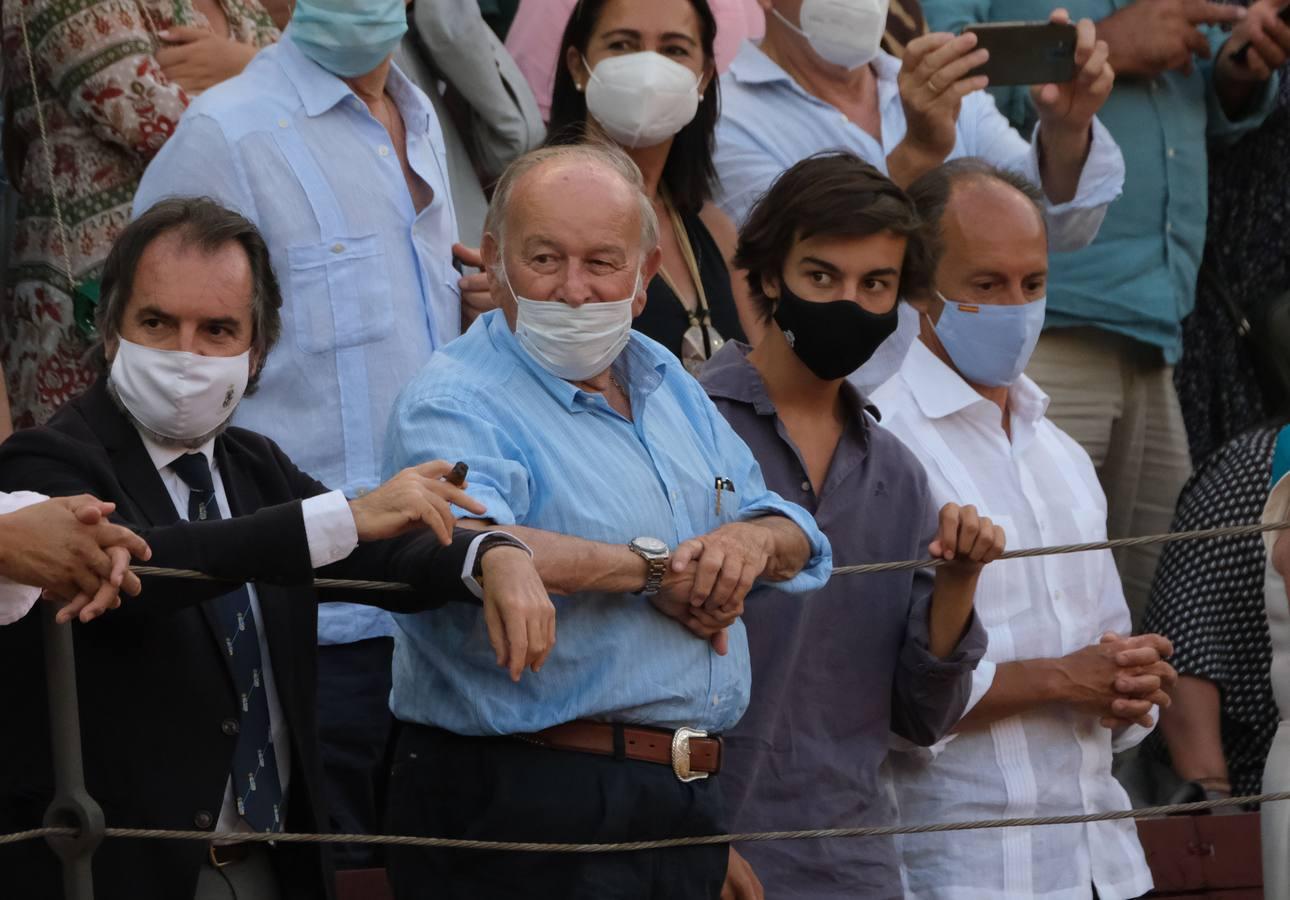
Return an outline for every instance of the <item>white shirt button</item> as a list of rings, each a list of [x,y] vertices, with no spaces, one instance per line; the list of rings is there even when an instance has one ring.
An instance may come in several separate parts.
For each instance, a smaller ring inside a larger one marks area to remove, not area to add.
[[[289,127],[289,121],[285,118],[279,118],[277,121],[278,126],[285,129],[285,128]]]
[[[1167,233],[1171,233],[1173,229],[1172,223],[1167,221],[1165,229]]]
[[[345,247],[343,243],[334,243],[330,248],[331,252],[338,254],[344,251]]]
[[[801,484],[801,491],[811,491],[811,485],[809,481],[803,481]]]
[[[383,157],[387,157],[390,152],[390,148],[386,145],[380,145],[378,148],[378,154]]]
[[[1171,159],[1176,157],[1176,149],[1170,146],[1167,150],[1167,157]]]

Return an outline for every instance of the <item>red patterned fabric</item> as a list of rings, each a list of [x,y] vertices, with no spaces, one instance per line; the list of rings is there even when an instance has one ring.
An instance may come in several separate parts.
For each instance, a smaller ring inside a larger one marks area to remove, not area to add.
[[[207,27],[207,19],[185,0],[4,0],[2,21],[3,81],[12,103],[12,129],[21,152],[18,217],[0,318],[0,362],[6,375],[14,420],[19,427],[42,423],[61,405],[93,382],[89,344],[74,325],[74,303],[65,270],[63,237],[55,222],[51,194],[56,191],[65,224],[72,273],[78,284],[96,279],[108,249],[129,219],[132,197],[144,167],[174,130],[190,98],[165,76],[154,57],[158,32],[174,25]],[[258,0],[221,0],[233,39],[263,47],[277,39],[278,32]],[[41,141],[19,12],[26,20],[49,142]],[[52,183],[46,154],[52,154]]]

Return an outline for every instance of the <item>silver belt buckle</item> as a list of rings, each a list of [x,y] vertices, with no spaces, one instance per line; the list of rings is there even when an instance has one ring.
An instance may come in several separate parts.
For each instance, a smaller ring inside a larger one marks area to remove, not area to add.
[[[681,727],[674,732],[671,747],[672,768],[679,781],[686,783],[705,779],[709,777],[709,773],[704,772],[692,773],[691,762],[690,742],[691,738],[708,738],[708,732],[687,727]]]

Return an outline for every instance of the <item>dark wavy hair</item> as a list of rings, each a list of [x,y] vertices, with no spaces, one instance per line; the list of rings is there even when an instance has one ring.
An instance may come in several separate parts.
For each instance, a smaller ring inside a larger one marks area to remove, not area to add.
[[[923,223],[910,197],[876,168],[851,153],[830,151],[810,156],[783,172],[757,201],[740,232],[735,259],[736,266],[745,270],[752,300],[762,321],[770,321],[776,302],[764,294],[763,280],[782,279],[784,266],[795,243],[816,236],[863,237],[888,231],[908,239],[899,285],[899,297],[919,296],[928,288],[935,267],[930,265]]]
[[[266,243],[255,225],[240,214],[207,197],[177,197],[161,201],[130,223],[116,239],[105,260],[100,283],[101,302],[97,311],[97,324],[100,337],[98,355],[105,372],[107,366],[103,348],[105,342],[119,337],[124,315],[132,294],[137,269],[146,249],[157,239],[166,234],[177,234],[184,244],[212,253],[232,243],[238,243],[247,255],[252,275],[252,348],[258,352],[262,366],[281,334],[281,310],[283,300]],[[245,394],[251,395],[258,384],[260,370],[251,377]]]
[[[662,183],[666,188],[676,209],[682,213],[697,214],[711,197],[716,175],[713,159],[716,123],[719,115],[719,80],[716,76],[714,47],[717,23],[707,0],[689,0],[700,21],[700,41],[708,64],[713,67],[714,74],[705,90],[694,119],[679,131],[674,138],[662,176]],[[578,91],[566,62],[567,49],[573,46],[584,56],[591,37],[608,0],[579,0],[568,21],[559,49],[547,141],[548,145],[579,143],[586,138],[587,105],[584,93]]]

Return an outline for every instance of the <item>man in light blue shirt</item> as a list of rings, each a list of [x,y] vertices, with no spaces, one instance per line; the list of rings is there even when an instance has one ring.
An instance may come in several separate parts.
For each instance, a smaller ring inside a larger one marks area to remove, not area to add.
[[[354,499],[380,485],[385,424],[398,392],[437,349],[460,334],[461,310],[451,252],[457,233],[442,131],[429,99],[388,60],[407,27],[403,0],[366,4],[356,20],[343,0],[300,0],[281,42],[258,55],[241,75],[201,94],[146,171],[135,199],[135,214],[172,195],[208,196],[252,219],[266,239],[284,297],[283,337],[267,361],[259,391],[239,407],[235,424],[270,436],[302,467]],[[319,614],[320,720],[334,824],[342,830],[373,831],[380,822],[372,802],[392,722],[388,709],[393,622],[385,611],[337,602]],[[342,865],[371,865],[372,854],[344,847],[338,853]]]
[[[470,494],[488,506],[488,517],[532,546],[542,580],[556,592],[558,639],[544,667],[515,681],[503,675],[478,621],[453,614],[399,617],[392,707],[403,726],[392,773],[390,827],[399,833],[553,840],[628,840],[719,831],[723,826],[717,779],[687,782],[719,771],[719,743],[694,731],[717,735],[737,722],[747,705],[751,675],[744,626],[736,619],[754,582],[772,581],[783,592],[820,588],[832,570],[829,544],[807,512],[767,489],[754,457],[671,353],[630,328],[660,261],[657,222],[634,164],[616,147],[574,146],[537,151],[517,161],[498,183],[481,248],[500,309],[484,314],[462,338],[438,353],[399,398],[390,426],[387,468],[444,453],[470,464]],[[718,846],[607,859],[395,851],[388,856],[396,897],[413,897],[428,883],[443,897],[590,896],[712,898],[720,894],[728,850]]]
[[[719,180],[717,203],[739,224],[778,174],[812,154],[828,150],[852,151],[904,187],[948,159],[974,155],[1018,172],[1045,189],[1051,242],[1054,247],[1083,247],[1094,237],[1108,206],[1121,192],[1125,167],[1118,147],[1095,117],[1114,80],[1093,38],[1091,23],[1080,23],[1081,80],[1060,87],[1059,97],[1045,96],[1043,121],[1028,143],[997,110],[981,79],[964,75],[984,59],[972,36],[924,35],[910,42],[902,60],[878,49],[883,18],[873,18],[877,32],[867,53],[859,46],[845,65],[829,61],[819,50],[838,60],[837,36],[806,30],[812,20],[799,13],[799,0],[762,0],[768,10],[765,39],[758,45],[746,41],[721,83],[722,113],[718,123],[715,164]],[[858,18],[847,43],[864,44],[863,22]],[[861,7],[872,0],[839,0],[839,8]]]
[[[1181,322],[1193,307],[1196,279],[1205,240],[1207,212],[1207,141],[1232,142],[1263,121],[1275,100],[1276,80],[1267,75],[1286,59],[1275,39],[1290,45],[1290,28],[1275,22],[1277,2],[1261,0],[1249,8],[1190,0],[1075,0],[1069,12],[1096,20],[1099,39],[1106,41],[1118,80],[1100,116],[1124,149],[1127,168],[1125,195],[1112,209],[1091,247],[1051,257],[1046,329],[1027,372],[1052,397],[1048,416],[1090,452],[1108,498],[1108,530],[1111,538],[1168,532],[1181,488],[1191,471],[1185,430],[1172,376],[1181,353]],[[933,27],[953,31],[969,23],[1034,19],[1047,14],[1048,0],[925,0],[926,14]],[[1124,550],[1116,557],[1135,622],[1145,607],[1159,554],[1158,546]],[[1021,129],[1034,118],[1023,89],[1005,88],[995,91],[1001,110]],[[1250,65],[1236,64],[1232,54],[1253,36],[1259,37]],[[1229,23],[1240,19],[1231,34],[1205,23]]]

